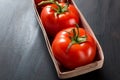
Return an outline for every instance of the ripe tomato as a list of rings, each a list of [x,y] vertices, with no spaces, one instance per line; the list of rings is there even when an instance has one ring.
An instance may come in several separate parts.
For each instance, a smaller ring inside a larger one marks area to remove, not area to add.
[[[96,44],[92,36],[88,33],[82,28],[80,28],[73,30],[73,28],[70,28],[63,30],[58,33],[53,41],[52,46],[53,53],[57,61],[66,68],[69,69],[74,69],[74,68],[82,66],[90,63],[94,60],[96,53]],[[78,30],[79,32],[76,31]]]
[[[57,6],[56,4],[52,4],[48,5],[42,9],[42,11],[40,15],[41,19],[46,31],[49,36],[54,37],[57,33],[58,32],[63,29],[67,28],[72,27],[77,23],[78,25],[79,21],[79,15],[75,7],[71,4],[68,4],[70,5],[66,8],[68,9],[65,9],[66,5],[66,3],[57,3]]]

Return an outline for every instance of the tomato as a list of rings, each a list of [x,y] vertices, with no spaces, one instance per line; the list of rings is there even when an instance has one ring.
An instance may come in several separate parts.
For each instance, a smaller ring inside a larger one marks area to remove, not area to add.
[[[48,35],[49,36],[54,37],[57,33],[58,32],[63,29],[67,28],[72,27],[77,23],[78,25],[79,21],[79,16],[78,12],[75,7],[71,4],[68,4],[70,5],[66,8],[68,9],[65,9],[66,5],[66,3],[57,3],[57,6],[56,4],[52,4],[48,5],[42,9],[42,11],[40,15],[42,16],[40,16],[45,29]]]
[[[92,36],[82,28],[76,28],[78,29],[71,28],[67,28],[69,29],[65,29],[61,31],[58,33],[53,41],[52,46],[52,50],[55,57],[58,62],[66,68],[68,69],[72,69],[85,65],[90,63],[94,60],[96,53],[96,44]]]

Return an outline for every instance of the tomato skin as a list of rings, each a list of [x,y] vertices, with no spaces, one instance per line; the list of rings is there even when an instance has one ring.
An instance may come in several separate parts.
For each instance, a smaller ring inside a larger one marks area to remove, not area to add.
[[[71,41],[67,32],[69,32],[73,29],[71,28],[67,29],[66,29],[59,32],[56,36],[52,44],[52,50],[55,57],[57,61],[61,63],[64,67],[68,69],[72,69],[85,65],[90,63],[94,60],[96,53],[96,44],[94,40],[90,34],[86,32],[85,31],[85,30],[81,28],[79,29],[80,33],[80,36],[82,36],[86,34],[87,36],[87,41],[79,44],[73,44],[68,51],[67,53],[66,51],[68,46]]]
[[[52,8],[57,8],[59,7],[54,4],[49,4],[51,5],[47,5],[46,7],[44,7],[40,15],[42,16],[40,16],[43,24],[46,31],[49,36],[54,37],[57,33],[58,32],[63,29],[71,27],[75,26],[74,25],[79,23],[79,15],[77,11],[73,5],[71,4],[69,4],[68,11],[69,12],[63,12],[65,13],[58,14],[55,16],[56,11]],[[65,3],[59,3],[60,5],[65,6]]]

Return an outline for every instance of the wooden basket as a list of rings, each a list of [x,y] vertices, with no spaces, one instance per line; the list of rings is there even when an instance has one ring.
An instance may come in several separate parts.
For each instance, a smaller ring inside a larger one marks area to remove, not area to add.
[[[52,59],[54,64],[59,78],[63,79],[68,78],[74,77],[80,75],[93,71],[98,69],[102,67],[103,66],[104,58],[103,52],[101,47],[92,30],[86,20],[81,12],[77,7],[74,1],[75,0],[69,0],[70,2],[71,3],[75,6],[78,11],[81,18],[82,24],[85,30],[89,32],[93,37],[97,44],[96,43],[97,47],[97,55],[95,61],[94,61],[91,63],[84,66],[79,67],[74,69],[75,70],[66,71],[62,71],[59,66],[54,56],[52,51],[50,42],[46,32],[43,25],[40,17],[37,10],[36,5],[34,0],[33,1],[34,8],[36,15],[37,19],[39,23],[40,27],[42,30],[45,40],[49,53]]]

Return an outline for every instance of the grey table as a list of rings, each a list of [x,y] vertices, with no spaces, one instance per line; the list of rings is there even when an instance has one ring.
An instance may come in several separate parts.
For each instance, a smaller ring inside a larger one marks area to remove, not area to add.
[[[42,32],[36,19],[32,3],[32,0],[0,0],[0,80],[59,80],[56,73],[54,66],[47,49]],[[77,5],[84,15],[93,30],[103,49],[105,58],[105,62],[103,68],[100,69],[81,76],[76,77],[68,79],[69,80],[120,80],[120,28],[120,0],[75,0],[75,1]]]

